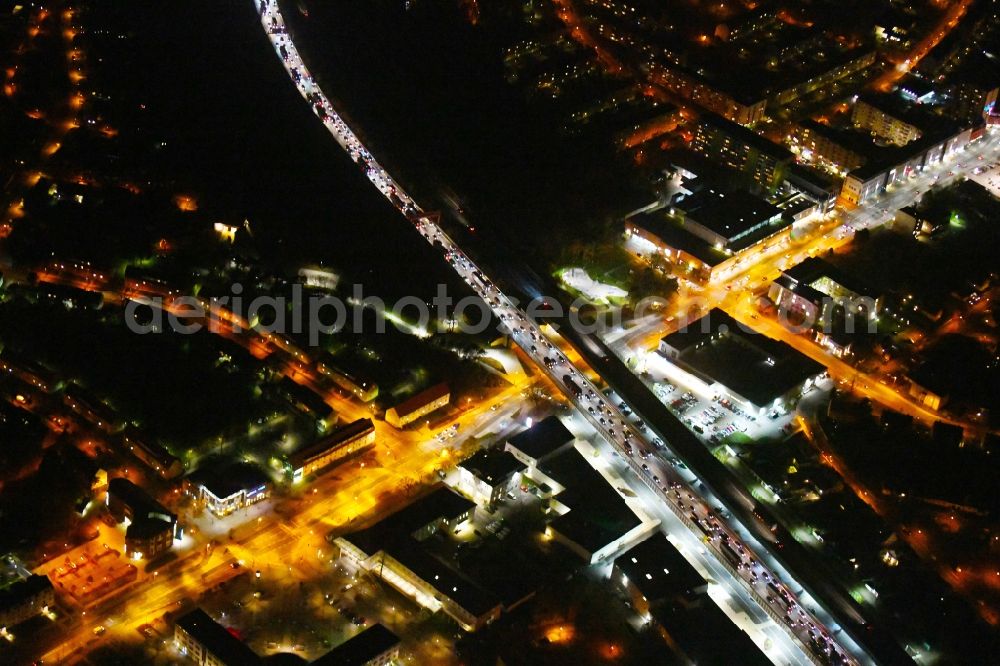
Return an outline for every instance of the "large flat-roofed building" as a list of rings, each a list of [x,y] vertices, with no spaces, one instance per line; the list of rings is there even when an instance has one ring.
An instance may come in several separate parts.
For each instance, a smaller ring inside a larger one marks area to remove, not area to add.
[[[685,327],[660,339],[659,352],[705,385],[707,389],[728,395],[743,406],[749,413],[757,415],[767,410],[783,406],[811,387],[817,377],[823,374],[824,367],[784,343],[744,330],[740,324],[717,307],[700,319],[687,323]]]
[[[536,466],[541,462],[571,446],[575,438],[556,415],[551,415],[522,432],[512,437],[507,440],[506,449],[516,458],[530,468]]]
[[[262,501],[270,497],[271,481],[265,472],[252,463],[237,462],[225,464],[210,464],[195,471],[185,481],[185,487],[194,497],[216,516],[222,517]]]
[[[199,608],[179,618],[175,625],[174,641],[179,652],[200,666],[253,666],[263,662],[256,654],[225,627],[214,621],[203,609]]]
[[[671,207],[672,213],[679,216],[686,230],[718,249],[726,250],[743,249],[747,243],[762,236],[768,236],[784,227],[781,210],[768,202],[744,190],[725,190],[713,187],[707,187],[676,200]]]
[[[677,598],[690,600],[707,591],[708,583],[683,556],[671,542],[661,534],[655,534],[615,559],[612,575],[630,593],[634,610],[641,614],[648,614],[652,608],[670,599]]]
[[[889,187],[900,183],[929,166],[940,163],[966,147],[973,139],[972,128],[962,129],[946,123],[940,123],[937,127],[924,133],[920,138],[881,155],[849,173],[843,183],[839,200],[848,207],[862,205],[876,198]]]
[[[650,614],[657,628],[669,635],[688,663],[701,664],[738,664],[742,666],[767,666],[773,663],[746,631],[732,621],[708,594],[700,594],[692,601],[676,598],[652,608]]]
[[[662,210],[635,214],[624,221],[624,236],[626,247],[642,257],[658,256],[675,268],[675,272],[689,276],[692,281],[703,283],[710,282],[722,275],[727,266],[732,266],[736,261],[720,249],[716,249],[703,240],[687,232],[677,221]]]
[[[180,533],[176,515],[166,509],[141,488],[125,478],[114,478],[108,483],[107,502],[110,513],[118,522],[129,521],[125,536],[125,554],[134,559],[151,559],[169,550]]]
[[[40,613],[55,602],[54,590],[50,581],[46,576],[36,575],[31,575],[21,580],[15,582],[0,590],[0,626],[11,627]]]
[[[443,611],[467,631],[474,631],[491,622],[499,616],[501,605],[500,600],[426,549],[421,543],[439,531],[450,531],[458,528],[472,517],[476,504],[440,485],[435,491],[366,529],[334,539],[340,550],[340,557],[347,564],[362,569],[379,578],[432,612]]]
[[[387,666],[393,663],[398,658],[400,643],[399,637],[383,625],[378,623],[365,630],[311,662],[311,666]]]
[[[544,478],[555,480],[561,489],[550,502],[556,516],[546,528],[547,535],[565,546],[588,564],[606,561],[640,541],[656,528],[660,521],[636,513],[622,497],[585,459],[575,448],[567,448],[540,464],[538,470]]]
[[[627,218],[624,224],[626,247],[640,255],[658,255],[675,269],[675,274],[689,277],[692,281],[706,283],[720,279],[759,253],[770,251],[786,239],[795,216],[745,190],[727,190],[710,185],[676,199],[669,208],[642,212]],[[819,210],[810,203],[810,209]]]
[[[769,192],[775,190],[783,181],[789,167],[794,161],[792,153],[787,149],[736,123],[712,114],[706,114],[699,120],[691,146],[693,150],[714,159],[744,175],[747,185]]]
[[[519,481],[521,473],[525,468],[525,464],[506,450],[496,448],[479,451],[458,465],[457,489],[480,505],[493,505]]]
[[[294,452],[289,458],[287,466],[290,470],[294,481],[299,481],[306,477],[345,459],[374,445],[376,440],[376,433],[372,419],[362,418],[337,429],[325,437]]]
[[[432,412],[445,406],[450,402],[450,391],[446,383],[439,383],[415,395],[401,403],[387,410],[385,420],[396,428],[401,428]]]

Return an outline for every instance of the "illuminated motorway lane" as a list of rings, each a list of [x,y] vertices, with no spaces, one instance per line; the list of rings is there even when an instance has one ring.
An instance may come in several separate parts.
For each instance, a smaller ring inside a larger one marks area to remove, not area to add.
[[[547,340],[538,328],[491,282],[398,185],[378,163],[339,116],[312,78],[288,35],[276,0],[255,0],[265,29],[296,86],[337,141],[363,170],[369,179],[416,227],[429,243],[440,248],[455,270],[491,308],[495,315],[508,326],[516,343],[563,388],[581,412],[617,451],[653,495],[676,515],[716,556],[719,563],[739,581],[744,591],[766,611],[805,658],[815,663],[867,663],[872,661],[859,646],[845,637],[834,638],[830,629],[800,603],[792,588],[761,563],[760,557],[717,516],[711,504],[692,489],[694,479],[686,478],[675,468],[663,465],[649,455],[653,445],[624,417],[615,405],[606,404],[596,387]]]

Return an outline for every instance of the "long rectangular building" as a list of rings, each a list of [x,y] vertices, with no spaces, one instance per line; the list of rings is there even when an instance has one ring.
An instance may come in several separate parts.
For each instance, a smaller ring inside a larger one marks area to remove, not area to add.
[[[396,428],[401,428],[434,411],[447,405],[450,401],[450,391],[446,383],[439,383],[415,395],[396,406],[387,410],[385,420]]]
[[[247,646],[224,627],[214,621],[203,609],[199,608],[177,619],[174,640],[179,652],[200,666],[253,666],[263,661]]]
[[[371,419],[363,418],[339,428],[328,436],[302,448],[291,455],[288,466],[291,470],[293,481],[299,481],[307,476],[374,445],[376,437],[374,425]]]

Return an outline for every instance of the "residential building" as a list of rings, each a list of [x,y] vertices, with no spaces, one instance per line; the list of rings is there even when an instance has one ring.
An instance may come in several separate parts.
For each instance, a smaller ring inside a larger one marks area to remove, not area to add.
[[[70,382],[64,390],[62,402],[76,414],[98,429],[109,434],[120,431],[125,425],[111,408],[74,382]]]
[[[997,101],[1000,90],[1000,72],[994,63],[981,62],[981,66],[967,66],[950,79],[948,91],[952,104],[952,112],[955,116],[967,121],[974,122],[987,117],[997,110]]]
[[[780,90],[769,97],[769,104],[776,109],[780,109],[798,99],[812,94],[836,82],[859,73],[875,64],[877,55],[874,49],[860,52],[850,51],[835,56],[832,60],[826,61],[813,67],[802,77],[798,77],[788,85],[782,85]]]
[[[872,146],[869,138],[855,131],[840,130],[810,119],[806,119],[798,124],[793,133],[794,142],[803,160],[819,163],[842,172],[848,172],[861,166],[868,161]]]
[[[734,123],[747,126],[755,124],[763,117],[766,105],[766,97],[757,91],[743,89],[733,85],[728,85],[729,90],[723,90],[719,87],[727,84],[718,81],[710,82],[700,74],[682,65],[676,64],[657,64],[650,67],[650,77],[658,84],[678,96],[689,100]]]
[[[395,662],[399,655],[400,641],[399,637],[383,625],[377,623],[351,638],[312,662],[311,666],[387,666]]]
[[[55,603],[54,589],[51,582],[46,576],[36,575],[30,575],[25,578],[15,582],[0,590],[0,626],[9,628],[33,617]]]
[[[348,373],[336,364],[330,354],[325,354],[316,365],[317,372],[328,377],[338,386],[363,402],[370,402],[378,396],[379,387],[374,381]]]
[[[882,296],[821,258],[811,257],[782,273],[769,289],[769,296],[775,304],[788,310],[801,311],[810,321],[819,322],[829,315],[829,306],[835,304],[845,308],[849,312],[863,317],[862,325],[877,316],[883,301]]]
[[[298,481],[335,463],[342,461],[355,454],[368,449],[374,445],[376,440],[376,433],[372,419],[363,418],[341,427],[325,437],[296,451],[290,456],[286,466],[291,473],[293,481]]]
[[[198,608],[179,618],[175,625],[174,642],[180,653],[200,666],[251,666],[262,663],[261,659],[247,646],[225,627],[215,621],[202,609]]]
[[[180,460],[160,445],[146,440],[135,427],[127,426],[121,436],[124,447],[134,456],[158,474],[163,479],[172,480],[182,475],[185,470]]]
[[[794,160],[792,154],[784,147],[774,143],[749,129],[727,119],[713,114],[704,114],[698,123],[691,146],[694,151],[707,156],[742,174],[747,186],[770,192],[775,190],[783,181],[788,169]]]
[[[287,376],[283,376],[278,385],[278,390],[284,399],[294,408],[306,415],[316,419],[318,430],[322,432],[335,425],[339,421],[339,416],[322,395],[307,386],[297,383]]]
[[[881,94],[866,94],[859,97],[852,110],[852,122],[855,127],[870,131],[873,135],[899,146],[905,145],[920,138],[924,132],[912,116],[899,104],[894,101],[894,96]]]
[[[385,418],[387,422],[397,428],[401,428],[449,404],[450,400],[450,391],[446,383],[439,383],[415,395],[401,403],[387,410]]]

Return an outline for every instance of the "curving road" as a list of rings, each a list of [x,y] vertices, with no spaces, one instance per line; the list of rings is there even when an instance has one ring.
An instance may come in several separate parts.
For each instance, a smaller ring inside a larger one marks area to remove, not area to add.
[[[646,436],[646,425],[628,420],[619,406],[607,403],[595,385],[546,338],[537,324],[500,291],[453,241],[389,175],[336,112],[307,69],[287,31],[277,0],[254,0],[263,25],[298,90],[337,141],[365,173],[371,182],[417,229],[428,242],[441,250],[449,263],[509,329],[513,339],[535,363],[559,385],[584,416],[601,433],[649,491],[686,525],[731,575],[733,580],[781,627],[801,660],[819,664],[875,663],[865,650],[842,632],[834,639],[835,628],[817,618],[818,613],[802,604],[793,590],[799,585],[783,579],[765,565],[753,546],[722,520],[709,501],[693,488],[698,481],[680,465],[664,463],[650,453],[657,447],[669,451],[669,445]]]

